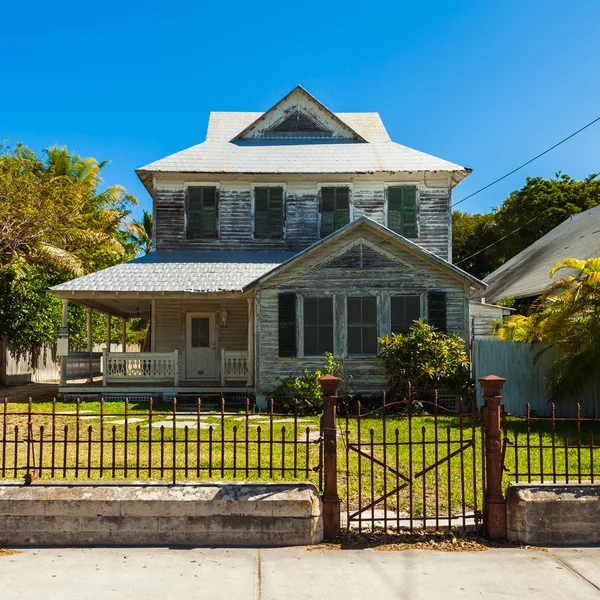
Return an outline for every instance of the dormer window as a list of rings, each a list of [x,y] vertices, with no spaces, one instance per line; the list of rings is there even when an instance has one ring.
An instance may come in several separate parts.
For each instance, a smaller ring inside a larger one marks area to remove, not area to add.
[[[263,133],[263,137],[268,138],[288,137],[292,138],[299,137],[332,137],[332,131],[328,129],[300,108],[297,107],[292,110],[281,120]]]

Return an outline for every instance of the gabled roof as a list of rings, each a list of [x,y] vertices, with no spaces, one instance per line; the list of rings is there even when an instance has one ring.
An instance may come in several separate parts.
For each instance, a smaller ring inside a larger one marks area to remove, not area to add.
[[[376,232],[386,239],[398,244],[410,252],[426,260],[434,263],[450,274],[477,289],[485,288],[486,284],[459,268],[404,237],[379,224],[367,217],[362,216],[343,227],[304,250],[291,257],[286,261],[260,276],[254,281],[245,287],[246,290],[263,283],[286,269],[291,268],[302,259],[317,253],[339,238],[353,233],[358,229],[364,227]]]
[[[365,139],[302,87],[299,85],[267,111],[261,115],[230,141],[234,142],[246,139],[270,137],[266,134],[283,121],[288,114],[299,109],[310,119],[331,133],[332,137],[366,142]],[[303,136],[299,134],[297,138]]]
[[[521,298],[540,295],[551,283],[550,270],[556,261],[565,258],[587,259],[600,256],[600,205],[569,218],[507,262],[483,280],[489,285],[485,292],[473,293],[474,298],[485,297],[487,301],[495,302],[502,298],[510,297]],[[559,272],[556,277],[560,278],[565,275]]]
[[[456,185],[470,173],[469,169],[391,141],[379,115],[375,113],[333,113],[302,88],[298,87],[265,113],[249,112],[211,112],[206,141],[146,165],[136,172],[148,190],[152,191],[152,173],[269,174],[350,174],[443,172],[447,174],[452,186]],[[272,131],[283,118],[298,107],[332,134],[331,135],[298,137],[273,136]]]

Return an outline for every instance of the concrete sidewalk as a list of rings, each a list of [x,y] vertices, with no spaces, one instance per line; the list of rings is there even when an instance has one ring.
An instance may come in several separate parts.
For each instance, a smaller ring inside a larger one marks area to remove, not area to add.
[[[417,600],[424,599],[518,598],[527,600],[576,598],[580,600],[600,599],[600,549],[554,549],[548,552],[506,549],[498,549],[480,552],[444,552],[415,550],[395,552],[369,550],[285,549],[180,549],[154,548],[89,549],[26,549],[15,555],[0,556],[0,596],[3,600],[48,599],[162,599],[293,600],[297,599],[356,600],[368,598]]]

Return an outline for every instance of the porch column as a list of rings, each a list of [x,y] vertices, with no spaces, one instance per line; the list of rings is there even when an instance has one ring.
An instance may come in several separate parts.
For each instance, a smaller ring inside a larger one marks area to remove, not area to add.
[[[111,336],[111,321],[112,315],[108,313],[106,313],[107,323],[106,336],[107,352],[110,352]]]
[[[121,318],[122,326],[122,352],[127,352],[127,335],[126,328],[127,324],[127,320],[126,316]]]
[[[92,356],[93,346],[92,321],[92,311],[91,307],[86,309],[87,315],[87,351],[89,355],[88,360],[89,364],[89,368],[88,383],[93,383],[93,360]]]
[[[68,358],[65,356],[61,356],[60,361],[61,385],[65,385],[67,381],[67,364]],[[68,308],[69,302],[66,298],[61,300],[62,306],[61,327],[68,327]]]
[[[248,356],[247,360],[248,372],[248,378],[247,385],[250,386],[254,385],[254,371],[255,367],[254,362],[254,348],[255,344],[254,323],[254,301],[251,297],[247,299],[248,305],[248,331],[247,350]]]

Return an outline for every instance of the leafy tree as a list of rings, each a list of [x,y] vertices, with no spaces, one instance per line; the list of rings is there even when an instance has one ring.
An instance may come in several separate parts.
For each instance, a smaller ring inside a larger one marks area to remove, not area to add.
[[[484,277],[500,265],[494,251],[486,251],[473,256],[484,247],[498,240],[498,229],[496,225],[494,213],[480,214],[471,214],[457,210],[452,213],[452,241],[453,263],[458,263],[461,268],[473,275],[480,278]]]
[[[19,144],[14,148],[0,145],[0,272],[11,267],[21,269],[27,264],[46,265],[71,275],[80,275],[123,260],[125,252],[117,234],[135,198],[126,194],[121,186],[113,186],[102,192],[96,190],[102,182],[99,171],[105,163],[68,154],[66,148],[51,148],[45,151],[46,159],[41,159],[25,146]]]
[[[463,393],[468,390],[470,383],[468,372],[469,361],[466,353],[464,340],[456,334],[447,335],[420,319],[405,333],[392,334],[379,340],[387,377],[392,389],[392,395],[400,394],[405,396],[409,385],[419,398],[425,397],[432,392],[434,388],[446,387],[454,391]]]
[[[152,213],[151,213],[144,209],[142,219],[139,221],[135,220],[129,225],[130,235],[130,241],[132,245],[137,251],[138,254],[149,254],[152,250],[153,222]]]
[[[562,356],[552,364],[549,374],[548,390],[552,399],[559,400],[569,395],[575,390],[581,390],[597,373],[597,367],[600,362],[600,257],[587,260],[568,258],[555,262],[550,274],[551,277],[564,269],[574,270],[576,274],[567,276],[552,283],[545,293],[532,305],[529,316],[513,315],[503,323],[498,323],[497,331],[500,339],[529,342],[539,342],[543,344],[542,350],[535,356],[535,361],[550,348],[557,347],[562,350]]]
[[[46,292],[46,288],[79,275],[117,264],[130,257],[125,244],[128,234],[124,224],[130,208],[137,201],[120,186],[112,186],[101,192],[100,171],[106,163],[70,154],[66,148],[53,147],[45,150],[42,159],[22,144],[14,147],[0,145],[0,334],[8,334],[13,351],[35,350],[42,344],[55,342],[61,314],[60,301]],[[68,312],[72,346],[81,348],[86,346],[86,315],[83,307],[71,306]],[[106,326],[104,317],[98,314],[93,317],[94,342],[104,342]],[[116,321],[112,339],[120,332],[120,322]]]
[[[555,179],[546,179],[539,177],[527,178],[525,186],[512,192],[500,207],[487,214],[470,214],[459,211],[453,212],[453,261],[470,273],[481,278],[489,274],[571,216],[594,207],[600,204],[600,181],[595,173],[580,182],[565,174],[557,173]],[[494,245],[475,256],[471,256],[493,243]]]

